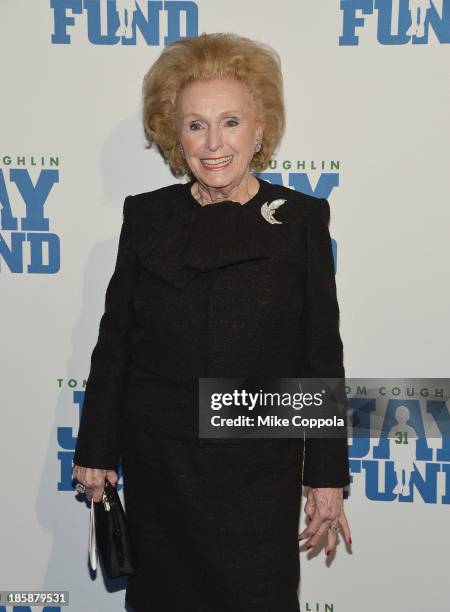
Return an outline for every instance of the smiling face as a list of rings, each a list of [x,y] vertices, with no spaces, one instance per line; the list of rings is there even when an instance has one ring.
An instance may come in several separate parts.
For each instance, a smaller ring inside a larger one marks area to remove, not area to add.
[[[250,92],[242,82],[231,78],[215,78],[206,80],[200,80],[190,83],[184,87],[177,98],[176,117],[178,137],[184,151],[185,160],[198,182],[211,188],[219,189],[237,187],[249,175],[256,139],[262,139],[262,122],[258,120]]]

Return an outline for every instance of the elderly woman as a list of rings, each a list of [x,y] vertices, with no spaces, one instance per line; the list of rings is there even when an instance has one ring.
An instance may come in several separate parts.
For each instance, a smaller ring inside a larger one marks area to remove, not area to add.
[[[285,124],[280,63],[277,53],[267,45],[232,34],[205,34],[168,45],[146,75],[143,88],[144,127],[149,143],[156,143],[177,176],[188,175],[190,180],[126,198],[116,266],[107,290],[104,313],[92,357],[72,473],[96,501],[100,499],[105,478],[115,485],[119,461],[123,470],[125,504],[138,571],[128,581],[126,600],[136,610],[258,612],[298,611],[299,539],[311,547],[324,542],[327,555],[335,549],[338,526],[351,544],[349,527],[343,509],[343,488],[350,480],[346,438],[217,440],[198,437],[198,382],[200,377],[344,377],[343,356],[330,234],[328,202],[258,178],[250,172],[265,169],[282,136]],[[305,511],[310,520],[308,527],[298,535],[302,485],[309,486]]]

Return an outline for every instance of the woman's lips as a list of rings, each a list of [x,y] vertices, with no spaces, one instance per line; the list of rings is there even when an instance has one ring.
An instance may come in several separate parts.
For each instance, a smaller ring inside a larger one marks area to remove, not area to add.
[[[207,160],[209,159],[201,159],[202,166],[208,170],[214,170],[221,169],[225,167],[231,163],[233,156],[229,156],[213,159]]]

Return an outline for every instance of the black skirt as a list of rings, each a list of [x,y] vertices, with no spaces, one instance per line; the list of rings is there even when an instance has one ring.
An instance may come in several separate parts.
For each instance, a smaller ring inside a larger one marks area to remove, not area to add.
[[[241,445],[200,445],[194,441],[173,439],[154,436],[125,421],[122,439],[122,461],[125,505],[137,567],[137,573],[128,579],[126,602],[139,612],[299,612],[298,593],[300,573],[298,531],[301,497],[302,441],[285,439],[257,441]]]

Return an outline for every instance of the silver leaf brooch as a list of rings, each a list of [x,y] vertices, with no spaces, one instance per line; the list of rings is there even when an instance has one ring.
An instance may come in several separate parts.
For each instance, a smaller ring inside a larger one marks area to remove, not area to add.
[[[274,215],[278,208],[288,200],[282,199],[276,199],[271,202],[267,202],[262,205],[260,212],[264,219],[268,222],[272,224],[281,224],[282,222],[274,218]]]

